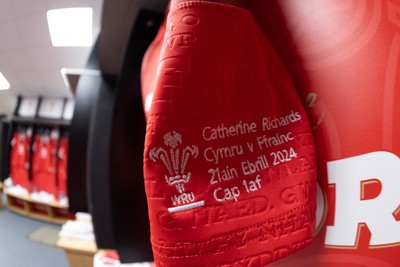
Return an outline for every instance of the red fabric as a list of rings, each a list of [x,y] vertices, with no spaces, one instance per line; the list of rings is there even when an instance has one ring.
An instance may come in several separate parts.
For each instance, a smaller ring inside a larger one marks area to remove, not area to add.
[[[160,27],[160,28],[156,37],[150,45],[147,50],[143,59],[142,66],[141,84],[142,86],[142,100],[145,113],[147,117],[149,111],[152,100],[156,79],[155,78],[156,74],[162,45],[165,32],[166,20]]]
[[[48,136],[40,134],[36,134],[34,137],[33,149],[32,162],[32,176],[33,190],[38,192],[43,191],[53,195],[57,197],[56,174],[56,154],[57,140],[53,139]]]
[[[67,196],[67,178],[68,156],[68,138],[62,137],[59,142],[59,146],[57,154],[58,158],[57,163],[57,172],[58,190],[59,196]]]
[[[10,175],[15,185],[19,185],[29,191],[31,190],[31,186],[29,178],[29,153],[30,143],[31,137],[21,132],[14,132],[13,137],[11,142],[10,165]]]
[[[301,252],[275,264],[280,267],[350,267],[357,266],[374,267],[378,266],[395,267],[400,266],[400,239],[399,194],[394,191],[392,199],[387,197],[389,191],[393,188],[398,192],[399,184],[400,170],[393,167],[390,160],[378,160],[380,155],[391,155],[399,166],[400,148],[400,63],[400,0],[347,1],[327,0],[251,0],[252,12],[284,62],[306,106],[314,133],[317,151],[319,192],[318,207],[319,212],[318,225],[313,244]],[[349,164],[341,169],[340,179],[333,180],[338,169],[327,167],[333,162],[347,162],[353,159],[363,159],[362,165]],[[366,181],[375,181],[370,186],[376,185],[380,193],[367,197]],[[394,176],[390,179],[384,180],[384,171]],[[362,206],[377,203],[372,209]],[[372,154],[373,160],[365,161]],[[360,176],[359,171],[368,172]],[[352,241],[344,244],[343,239]],[[329,231],[336,228],[335,234]],[[329,241],[335,237],[336,242]],[[373,173],[372,168],[378,171]]]
[[[202,2],[189,2],[173,8],[168,15],[162,48],[159,42],[151,49],[160,49],[157,71],[144,69],[143,76],[156,74],[153,101],[149,113],[144,155],[144,171],[151,229],[151,238],[156,266],[264,266],[301,249],[311,243],[315,224],[315,160],[313,139],[307,117],[285,70],[268,41],[248,11],[232,6]],[[147,93],[153,89],[143,88]]]

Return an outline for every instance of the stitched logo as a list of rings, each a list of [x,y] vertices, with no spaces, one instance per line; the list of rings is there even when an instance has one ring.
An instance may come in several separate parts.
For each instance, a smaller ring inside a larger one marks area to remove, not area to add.
[[[159,148],[154,148],[150,151],[149,156],[153,162],[157,162],[157,160],[161,160],[169,172],[169,176],[165,174],[165,179],[167,183],[171,186],[175,185],[178,192],[182,194],[185,190],[184,185],[189,182],[191,177],[191,173],[186,171],[186,166],[190,156],[191,157],[196,158],[198,155],[198,147],[193,145],[180,149],[180,145],[182,144],[182,135],[174,131],[168,133],[164,135],[164,144],[170,148],[165,149],[161,147]]]

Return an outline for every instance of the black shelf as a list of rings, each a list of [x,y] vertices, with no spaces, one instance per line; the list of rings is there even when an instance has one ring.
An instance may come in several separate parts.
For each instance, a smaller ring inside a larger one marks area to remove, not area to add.
[[[30,125],[41,126],[69,127],[71,125],[71,121],[62,119],[41,118],[33,117],[23,117],[15,116],[10,120],[14,123]]]

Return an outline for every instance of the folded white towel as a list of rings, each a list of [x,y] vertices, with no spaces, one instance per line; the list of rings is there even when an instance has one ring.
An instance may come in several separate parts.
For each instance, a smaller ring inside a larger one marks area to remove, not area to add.
[[[93,226],[92,224],[87,222],[77,221],[68,220],[67,222],[63,224],[61,229],[64,230],[79,233],[85,234],[86,233],[92,233],[93,231]]]
[[[92,222],[92,218],[90,214],[89,213],[81,212],[77,212],[75,215],[76,220],[79,221]]]
[[[29,193],[27,189],[22,187],[23,186],[17,185],[9,185],[5,187],[7,187],[7,191],[15,195],[22,196],[26,197],[29,196]]]

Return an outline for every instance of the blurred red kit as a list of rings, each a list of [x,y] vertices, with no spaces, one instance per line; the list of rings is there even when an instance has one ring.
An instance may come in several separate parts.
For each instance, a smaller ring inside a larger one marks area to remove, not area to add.
[[[369,1],[353,0],[280,0],[276,1],[253,1],[252,12],[284,62],[307,109],[313,129],[317,148],[319,191],[317,214],[318,226],[313,244],[304,250],[272,265],[275,266],[309,266],[340,267],[361,266],[374,267],[379,266],[391,267],[400,266],[400,215],[400,161],[398,157],[400,153],[400,72],[399,68],[400,50],[400,0],[373,0]]]

